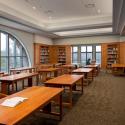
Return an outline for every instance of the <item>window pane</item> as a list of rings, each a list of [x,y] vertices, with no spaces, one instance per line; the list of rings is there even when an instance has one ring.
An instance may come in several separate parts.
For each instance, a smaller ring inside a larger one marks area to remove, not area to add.
[[[96,52],[101,52],[101,46],[96,46]]]
[[[14,57],[9,57],[9,66],[10,70],[11,68],[15,68],[15,61]]]
[[[87,53],[87,60],[90,59],[92,60],[92,53]]]
[[[16,57],[16,67],[22,67],[22,66],[21,63],[22,65],[21,61],[21,57]]]
[[[77,63],[78,61],[78,53],[73,53],[73,58],[72,56],[73,60],[73,63]]]
[[[86,64],[86,53],[81,53],[81,62],[82,64]]]
[[[21,56],[22,52],[22,47],[20,43],[18,42],[16,42],[16,56]]]
[[[81,52],[86,52],[86,46],[81,46]]]
[[[87,52],[92,52],[92,46],[87,46]]]
[[[22,51],[23,55],[23,56],[27,56],[26,52],[23,48],[23,53]]]
[[[96,61],[97,63],[101,63],[101,53],[96,53]]]
[[[78,47],[76,46],[73,47],[73,52],[78,52]]]
[[[27,57],[23,57],[23,67],[28,67],[29,63],[28,62],[28,58]]]
[[[1,57],[1,71],[8,72],[8,58],[6,57]]]
[[[7,46],[7,34],[3,33],[1,33],[1,56],[7,56],[8,55]]]
[[[15,41],[13,40],[16,40],[12,37],[9,37],[9,56],[14,56],[15,54],[15,47],[14,44],[15,46]]]
[[[24,49],[22,45],[13,35],[0,31],[0,52],[1,50],[0,55],[1,56],[0,59],[1,57],[0,62],[0,70],[3,71],[8,72],[9,69],[12,68],[20,67],[25,66],[29,66],[29,62],[25,48]]]

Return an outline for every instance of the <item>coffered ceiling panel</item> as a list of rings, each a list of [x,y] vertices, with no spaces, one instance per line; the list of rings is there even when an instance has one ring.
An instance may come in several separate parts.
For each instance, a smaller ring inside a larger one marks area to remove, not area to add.
[[[9,14],[9,19],[10,19],[18,22],[24,24],[27,22],[38,26],[39,28],[40,29],[53,32],[57,30],[61,31],[64,30],[75,30],[76,27],[77,31],[79,27],[84,28],[84,26],[88,26],[89,24],[89,27],[97,24],[99,25],[108,24],[112,24],[112,0],[0,0],[0,11],[3,17],[4,17],[8,18],[7,14],[8,16]]]

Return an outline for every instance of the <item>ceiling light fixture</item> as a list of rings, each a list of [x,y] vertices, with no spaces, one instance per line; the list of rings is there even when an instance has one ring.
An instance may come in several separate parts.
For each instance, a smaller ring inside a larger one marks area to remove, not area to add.
[[[79,30],[70,31],[66,31],[52,32],[55,34],[61,36],[66,36],[79,35],[88,35],[89,33],[89,35],[93,34],[106,33],[111,33],[112,31],[112,27],[110,27],[106,28],[93,29]]]
[[[33,10],[36,10],[36,7],[34,6],[32,6]]]
[[[47,17],[51,20],[52,18],[52,16]]]
[[[90,4],[85,4],[85,7],[88,8],[94,8],[95,6],[95,4],[94,4],[88,3]]]
[[[100,8],[99,10],[98,8],[97,13],[100,14],[101,12]]]

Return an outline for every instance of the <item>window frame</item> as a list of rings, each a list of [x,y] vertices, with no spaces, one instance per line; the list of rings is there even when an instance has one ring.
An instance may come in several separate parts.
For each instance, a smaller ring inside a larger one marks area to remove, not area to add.
[[[74,62],[73,58],[73,54],[76,53],[77,55],[77,60],[76,60],[78,64],[79,60],[78,54],[79,56],[78,52],[79,54],[79,47],[77,46],[73,46],[72,49],[72,63],[74,63],[73,60]],[[73,47],[77,47],[78,49],[78,51],[77,52],[73,52]]]
[[[27,61],[27,66],[30,66],[31,64],[31,63],[28,52],[27,51],[27,50],[21,41],[17,39],[14,35],[4,31],[0,30],[0,71],[2,71],[1,60],[2,58],[6,58],[8,62],[7,64],[7,68],[6,72],[9,72],[10,70],[10,68],[13,68],[24,67],[23,59],[24,61],[25,59],[23,58],[27,58],[28,62]],[[7,41],[6,42],[7,46],[6,50],[8,54],[6,56],[2,56],[1,53],[1,41],[2,43],[1,38],[1,33],[5,34],[6,36],[7,34]],[[14,43],[14,55],[10,55],[9,47],[10,43],[9,38],[13,38],[15,42]],[[17,55],[16,51],[16,47],[19,47],[17,45],[21,46],[21,54],[19,55]],[[14,58],[14,66],[13,67],[10,67],[10,58]],[[20,57],[20,66],[16,65],[19,64],[17,62],[17,58]],[[24,52],[26,55],[23,55],[23,50]]]
[[[86,59],[85,62],[87,62],[88,56],[87,58],[88,55],[86,54],[90,53],[92,54],[92,60],[96,60],[96,50],[96,46],[101,46],[101,44],[82,44],[78,45],[72,45],[72,64],[73,62],[73,47],[76,46],[77,46],[79,51],[78,52],[78,58],[77,62],[83,65],[84,65],[83,61],[82,63],[82,59],[81,56],[82,58],[82,53],[85,53],[86,55]],[[87,52],[87,46],[92,46],[92,52]],[[86,47],[86,52],[81,52],[81,47],[84,46]],[[100,52],[102,51],[98,52],[97,53],[102,53]],[[84,64],[86,65],[86,63]],[[100,59],[101,61],[101,58]],[[100,61],[100,63],[101,63],[101,62]]]

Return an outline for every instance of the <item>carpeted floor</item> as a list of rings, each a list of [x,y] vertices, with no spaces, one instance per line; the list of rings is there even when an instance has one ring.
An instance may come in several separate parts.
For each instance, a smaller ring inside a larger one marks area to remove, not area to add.
[[[120,77],[112,76],[111,74],[101,73],[100,73],[98,77],[96,77],[92,83],[88,86],[84,87],[84,95],[81,96],[80,94],[74,94],[73,101],[74,102],[73,107],[72,109],[64,109],[64,115],[62,121],[60,122],[56,120],[51,120],[46,118],[46,119],[41,117],[40,113],[33,114],[33,115],[27,118],[21,123],[19,124],[26,125],[125,125],[125,77]]]

